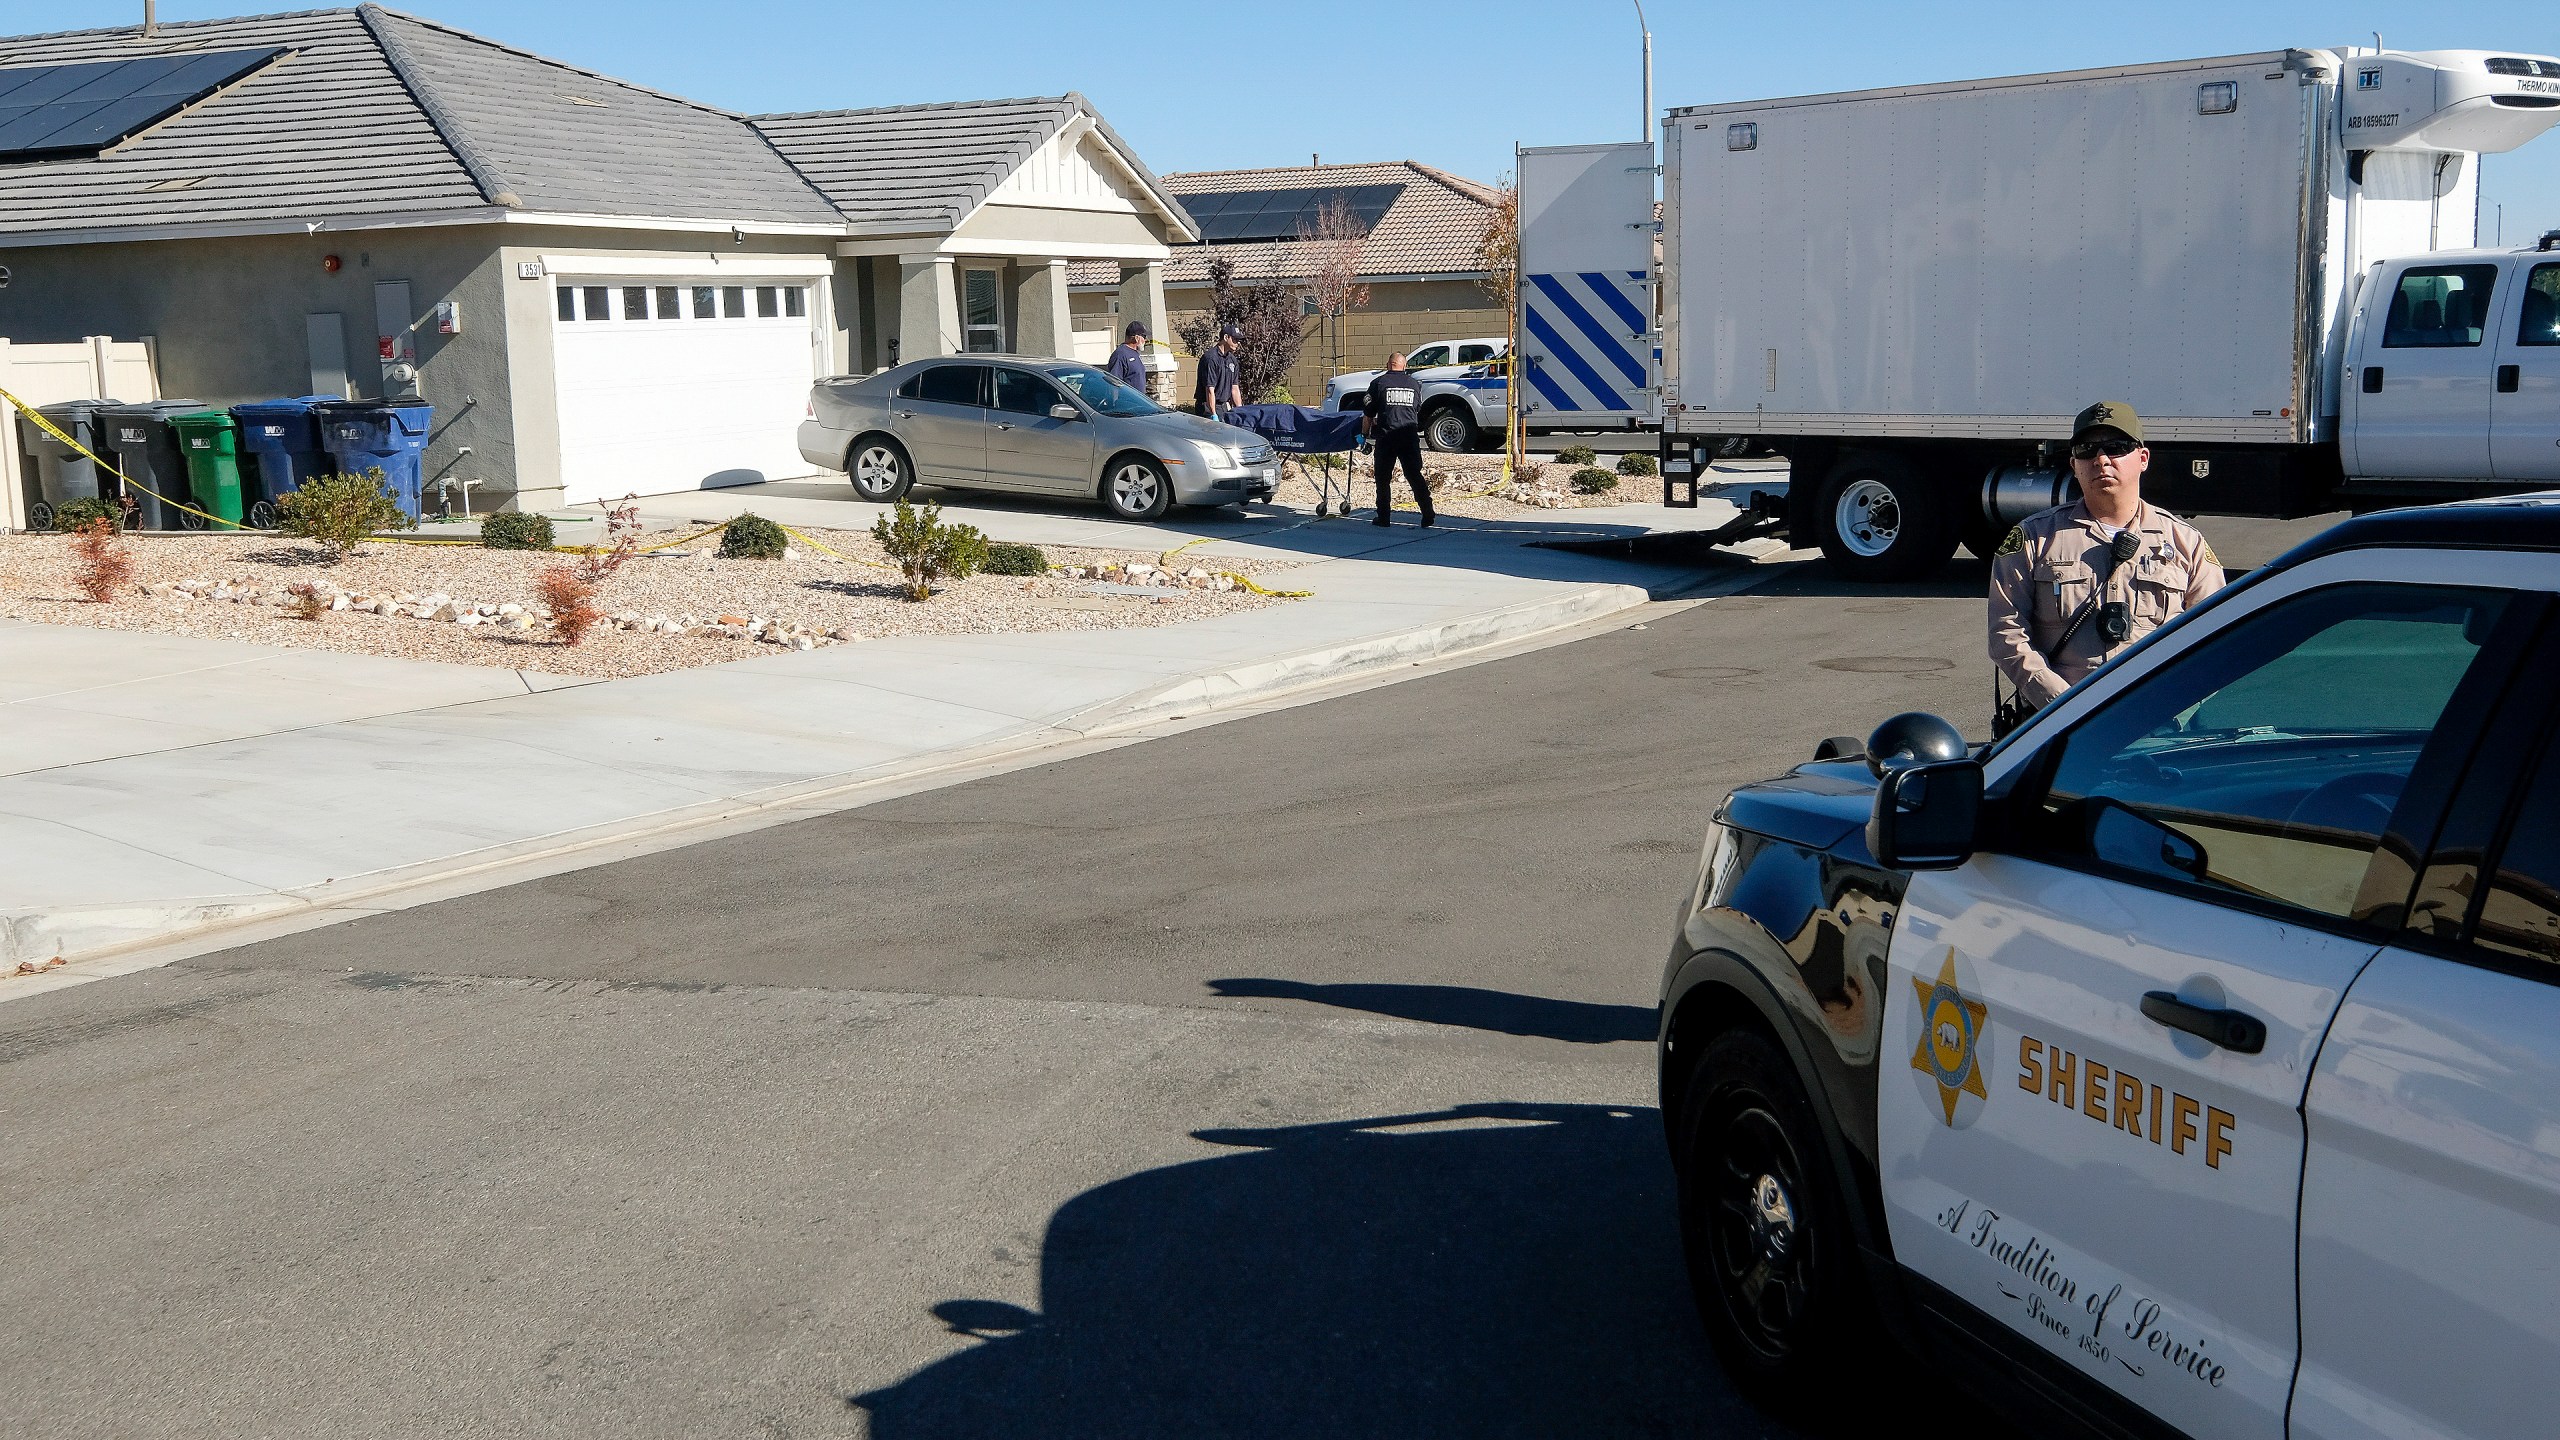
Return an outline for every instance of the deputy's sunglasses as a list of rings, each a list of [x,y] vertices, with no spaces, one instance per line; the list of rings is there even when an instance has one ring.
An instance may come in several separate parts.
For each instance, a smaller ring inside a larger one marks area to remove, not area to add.
[[[2123,458],[2141,446],[2129,439],[2117,438],[2075,442],[2069,448],[2070,457],[2076,460],[2091,460],[2101,458]]]

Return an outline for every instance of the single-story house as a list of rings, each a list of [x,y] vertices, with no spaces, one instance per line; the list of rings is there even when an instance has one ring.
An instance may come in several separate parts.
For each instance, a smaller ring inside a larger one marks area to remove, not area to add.
[[[1070,352],[1068,267],[1087,262],[1129,314],[1164,315],[1163,266],[1172,246],[1196,238],[1179,203],[1081,96],[763,117],[724,112],[370,4],[347,9],[0,39],[0,90],[63,103],[48,134],[12,142],[40,124],[0,131],[0,337],[26,342],[150,338],[163,394],[223,404],[291,394],[420,395],[437,407],[426,476],[480,481],[473,504],[553,505],[808,473],[793,439],[812,378],[965,349]]]
[[[1162,183],[1191,209],[1204,238],[1177,245],[1165,269],[1166,301],[1176,319],[1209,308],[1208,262],[1220,254],[1236,261],[1238,277],[1303,280],[1309,271],[1295,237],[1328,201],[1338,199],[1369,227],[1357,270],[1369,298],[1340,325],[1339,369],[1377,369],[1389,354],[1430,340],[1506,335],[1509,318],[1484,286],[1479,243],[1501,197],[1497,189],[1411,160],[1167,174]],[[1130,316],[1119,312],[1113,277],[1102,267],[1080,267],[1075,275],[1075,325],[1087,359],[1112,344]],[[1320,404],[1336,357],[1324,354],[1310,323],[1308,342],[1285,384],[1301,404]],[[1195,364],[1187,354],[1179,360],[1178,393],[1186,401]]]

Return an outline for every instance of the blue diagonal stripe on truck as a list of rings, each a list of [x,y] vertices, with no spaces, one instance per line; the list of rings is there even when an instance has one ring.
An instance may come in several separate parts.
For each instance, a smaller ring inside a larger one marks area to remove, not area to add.
[[[1605,274],[1597,272],[1584,272],[1581,277],[1601,301],[1605,304],[1636,334],[1640,336],[1651,328],[1645,316],[1627,297],[1623,289]]]
[[[1533,337],[1547,347],[1553,359],[1562,365],[1591,392],[1599,409],[1622,412],[1631,408],[1537,308],[1533,306],[1524,308],[1525,323]]]
[[[1614,364],[1627,375],[1630,383],[1640,386],[1646,382],[1643,368],[1624,348],[1619,339],[1578,301],[1555,275],[1531,275],[1532,284],[1548,301],[1557,313],[1584,335],[1601,357]]]
[[[1564,411],[1579,411],[1584,408],[1569,392],[1557,384],[1544,373],[1544,367],[1530,356],[1525,368],[1531,387],[1553,408]]]

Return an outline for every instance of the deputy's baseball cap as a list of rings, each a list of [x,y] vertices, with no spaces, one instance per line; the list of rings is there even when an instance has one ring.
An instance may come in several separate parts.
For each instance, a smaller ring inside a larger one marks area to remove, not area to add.
[[[1124,338],[1132,339],[1149,337],[1150,331],[1144,322],[1133,320],[1125,327]]]
[[[1244,337],[1244,333],[1240,326],[1233,324],[1225,325],[1220,333],[1220,338],[1242,341]]]
[[[2085,408],[2076,418],[2071,438],[2075,443],[2094,429],[2113,429],[2140,445],[2144,439],[2140,418],[2131,406],[2118,401],[2102,401]]]

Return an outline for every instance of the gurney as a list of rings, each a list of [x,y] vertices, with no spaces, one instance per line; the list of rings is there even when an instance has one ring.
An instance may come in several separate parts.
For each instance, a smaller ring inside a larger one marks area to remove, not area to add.
[[[1231,408],[1220,415],[1222,421],[1264,436],[1280,454],[1299,456],[1350,452],[1366,446],[1361,434],[1363,416],[1359,411],[1338,412],[1287,404],[1258,404]],[[1309,467],[1319,486],[1318,517],[1335,507],[1344,516],[1351,514],[1351,468],[1347,460],[1341,472],[1339,495],[1335,492],[1333,471]]]

